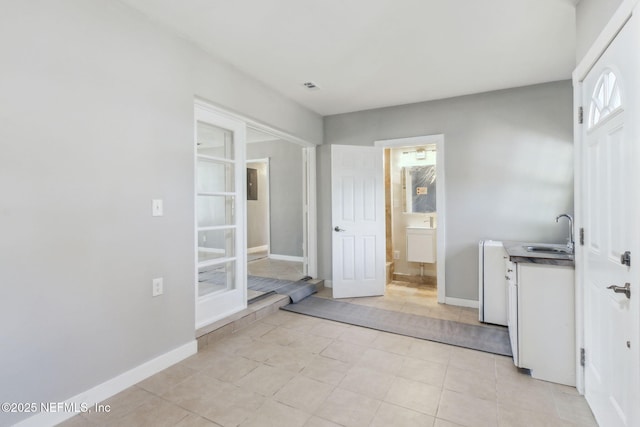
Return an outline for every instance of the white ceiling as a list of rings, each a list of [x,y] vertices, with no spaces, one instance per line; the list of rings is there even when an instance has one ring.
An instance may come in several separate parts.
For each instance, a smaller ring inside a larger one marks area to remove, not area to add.
[[[569,79],[575,64],[575,0],[180,0],[121,0],[199,45],[212,54],[321,115],[327,115],[430,100],[565,79]],[[313,80],[321,89],[310,91],[301,84]]]

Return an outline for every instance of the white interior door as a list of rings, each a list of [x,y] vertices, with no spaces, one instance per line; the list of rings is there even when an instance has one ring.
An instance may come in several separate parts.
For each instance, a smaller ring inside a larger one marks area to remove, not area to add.
[[[640,70],[637,63],[637,54],[629,54],[637,49],[637,19],[635,15],[627,23],[589,73],[583,83],[584,120],[582,140],[583,146],[583,208],[585,235],[585,245],[582,253],[584,297],[585,396],[599,424],[603,426],[639,426],[640,421],[636,412],[639,402],[639,356],[638,266],[640,259],[638,228],[638,193],[635,185],[638,181],[638,133],[637,80]],[[627,283],[631,288],[631,299],[623,293],[614,292],[609,286],[624,287]],[[635,257],[629,265],[625,265],[621,260],[627,250]]]
[[[245,161],[246,127],[245,123],[222,116],[203,107],[196,106],[195,112],[196,224],[196,329],[243,310],[247,306],[246,289],[246,172]]]
[[[385,287],[385,231],[383,165],[383,152],[381,147],[368,147],[331,145],[332,191],[332,204],[333,292],[335,298],[355,297],[384,295]]]

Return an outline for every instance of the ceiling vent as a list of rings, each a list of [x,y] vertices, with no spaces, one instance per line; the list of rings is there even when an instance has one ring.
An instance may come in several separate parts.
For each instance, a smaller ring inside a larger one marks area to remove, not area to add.
[[[309,81],[305,82],[303,84],[304,88],[305,87],[309,90],[318,90],[319,88],[317,84],[313,82]]]

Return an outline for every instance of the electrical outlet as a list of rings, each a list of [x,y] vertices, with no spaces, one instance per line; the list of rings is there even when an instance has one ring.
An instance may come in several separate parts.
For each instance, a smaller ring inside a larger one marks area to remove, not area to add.
[[[161,276],[160,278],[156,278],[152,280],[152,296],[158,296],[163,294],[163,279]]]
[[[393,252],[393,256],[396,260],[400,259],[400,254],[399,250],[397,250]]]

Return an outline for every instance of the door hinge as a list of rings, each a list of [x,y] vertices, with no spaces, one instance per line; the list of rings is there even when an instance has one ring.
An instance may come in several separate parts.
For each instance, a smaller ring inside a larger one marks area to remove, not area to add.
[[[583,107],[581,106],[579,107],[578,108],[578,122],[579,124],[583,124],[583,115],[584,115],[583,111]]]
[[[584,228],[580,228],[579,235],[579,241],[581,246],[584,246]]]
[[[584,367],[585,365],[585,360],[586,358],[585,353],[586,353],[584,348],[580,348],[580,366]]]
[[[631,264],[631,253],[630,251],[626,251],[621,255],[620,260],[621,264],[624,265],[630,266]]]

